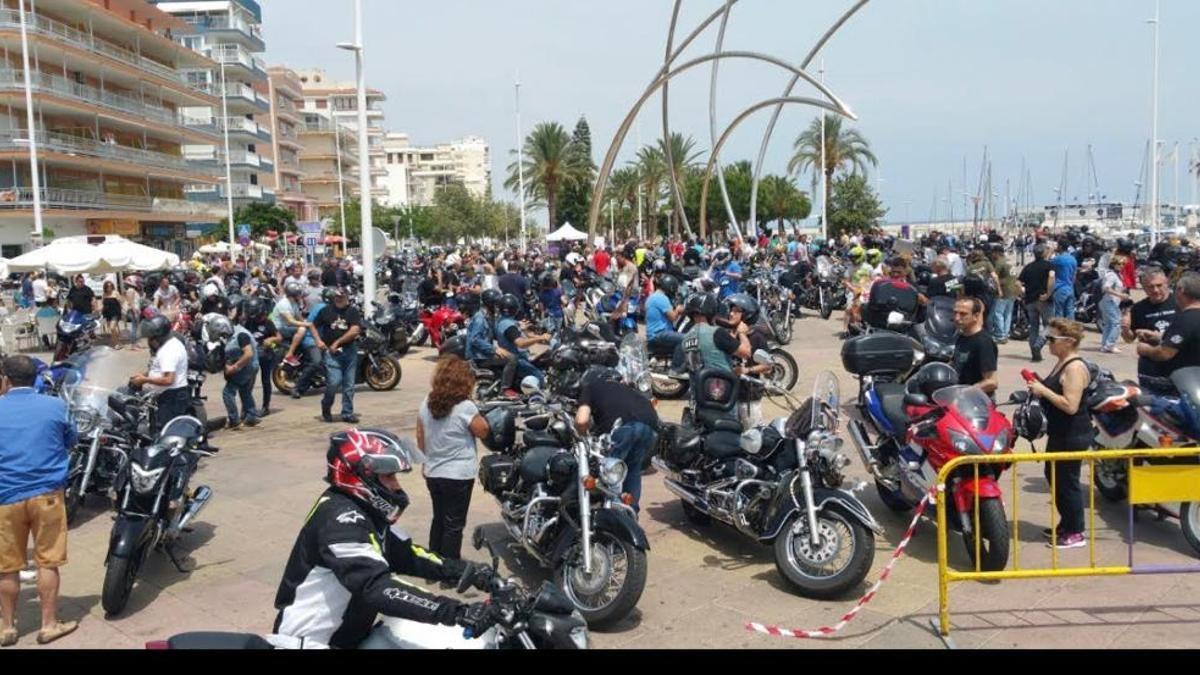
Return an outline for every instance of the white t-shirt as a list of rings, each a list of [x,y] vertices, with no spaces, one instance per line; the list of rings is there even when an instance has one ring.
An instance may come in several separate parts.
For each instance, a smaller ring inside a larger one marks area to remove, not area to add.
[[[171,390],[186,387],[189,362],[186,349],[179,339],[172,337],[165,342],[151,359],[149,371],[149,376],[156,378],[167,372],[172,372],[174,376],[173,383],[167,387],[151,386],[155,390]]]
[[[166,308],[171,308],[178,305],[180,301],[180,294],[176,287],[169,285],[165,290],[161,287],[156,290],[153,297],[156,305],[160,303]]]
[[[44,278],[39,278],[32,282],[32,290],[35,303],[42,303],[46,302],[48,293],[48,284]]]
[[[479,413],[476,404],[470,400],[462,401],[451,410],[450,414],[440,420],[433,419],[426,400],[420,407],[419,414],[424,433],[426,461],[423,472],[426,477],[459,480],[474,480],[478,471],[476,452],[476,439],[470,429],[470,424]]]

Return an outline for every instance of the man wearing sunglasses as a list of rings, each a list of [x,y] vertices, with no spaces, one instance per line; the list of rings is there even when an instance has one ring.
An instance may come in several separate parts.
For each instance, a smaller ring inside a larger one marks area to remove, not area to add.
[[[984,303],[977,298],[962,298],[955,304],[954,315],[954,322],[959,331],[952,364],[959,375],[959,385],[974,386],[993,397],[998,387],[997,371],[998,367],[998,349],[992,337],[984,329]]]
[[[1148,266],[1140,272],[1139,280],[1147,297],[1133,305],[1131,309],[1123,314],[1121,327],[1122,337],[1128,343],[1143,341],[1152,344],[1161,342],[1162,337],[1174,321],[1178,313],[1176,301],[1172,294],[1167,273],[1159,266]],[[1157,361],[1146,356],[1138,356],[1138,373],[1139,385],[1148,393],[1159,395],[1170,395],[1175,390],[1169,379],[1171,371],[1167,363]]]

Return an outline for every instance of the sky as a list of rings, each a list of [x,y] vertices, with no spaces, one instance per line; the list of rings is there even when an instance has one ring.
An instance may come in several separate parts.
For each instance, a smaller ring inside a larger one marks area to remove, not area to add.
[[[869,140],[881,163],[872,176],[894,223],[949,217],[948,193],[954,196],[956,218],[962,216],[964,193],[976,194],[986,145],[998,204],[1019,197],[1023,163],[1028,167],[1036,205],[1054,203],[1067,156],[1067,199],[1088,199],[1090,144],[1101,195],[1132,203],[1151,132],[1152,0],[872,0],[823,50],[826,84],[860,117],[854,124]],[[491,144],[495,196],[516,200],[502,185],[517,139],[514,82],[519,72],[524,131],[543,121],[558,121],[570,130],[582,115],[589,120],[598,165],[621,122],[661,67],[673,2],[663,0],[365,0],[366,80],[387,95],[386,127],[409,134],[415,144],[433,144],[468,135],[483,136]],[[1200,153],[1200,108],[1196,75],[1200,52],[1188,35],[1200,22],[1200,1],[1162,0],[1159,138],[1167,155],[1180,143],[1180,201],[1191,202],[1192,182],[1185,173],[1192,142]],[[354,80],[353,55],[334,46],[353,37],[352,0],[262,0],[268,63],[299,68],[321,67],[338,79]],[[732,9],[724,49],[763,52],[793,64],[801,61],[824,31],[853,4],[850,0],[739,0]],[[718,85],[717,134],[744,108],[781,95],[791,74],[773,65],[730,60],[721,66]],[[672,130],[694,135],[699,148],[711,148],[708,96],[712,68],[702,65],[671,81]],[[766,172],[785,173],[795,137],[817,116],[813,108],[786,107],[767,156]],[[740,126],[722,152],[723,164],[756,157],[770,113],[765,110]],[[648,102],[622,149],[618,166],[633,155],[639,136],[647,145],[662,135],[661,102],[657,96]],[[724,4],[724,0],[683,0],[678,41]],[[714,50],[719,25],[715,22],[680,58],[696,58]],[[1163,200],[1175,200],[1175,164],[1169,158],[1163,169]],[[803,175],[798,185],[809,190],[812,178]]]

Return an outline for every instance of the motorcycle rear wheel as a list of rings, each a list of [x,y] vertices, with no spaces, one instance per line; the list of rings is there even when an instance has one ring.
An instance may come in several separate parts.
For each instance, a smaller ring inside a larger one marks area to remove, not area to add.
[[[774,348],[770,352],[774,365],[770,378],[779,386],[788,391],[793,390],[798,381],[799,373],[798,364],[793,356],[781,348]]]
[[[1007,565],[1011,535],[1002,502],[998,499],[981,499],[979,505],[979,520],[980,554],[981,558],[979,569],[984,572],[1003,571]],[[975,537],[964,533],[963,538],[972,567],[976,566],[975,553]],[[974,514],[967,514],[973,524]]]
[[[394,390],[400,383],[402,374],[400,365],[398,361],[388,356],[384,356],[376,359],[375,365],[369,362],[364,367],[364,377],[368,385],[372,390],[381,392]]]
[[[669,379],[669,382],[660,382],[659,378],[651,378],[653,394],[660,399],[673,399],[681,397],[687,390],[687,383],[679,380]]]
[[[1200,555],[1200,503],[1191,502],[1189,503],[1182,503],[1180,511],[1180,519],[1181,527],[1184,538],[1197,554]]]
[[[291,380],[285,371],[283,366],[279,366],[272,372],[272,382],[278,392],[286,396],[290,396],[295,387],[295,381]]]
[[[848,517],[837,511],[829,510],[817,515],[818,527],[821,531],[822,545],[820,550],[814,552],[808,536],[807,516],[800,511],[789,519],[773,545],[777,569],[781,575],[801,596],[821,600],[836,599],[858,586],[867,576],[874,558],[874,535],[855,519]],[[830,558],[843,559],[830,574],[814,573],[815,568],[824,566]],[[851,547],[847,555],[846,546]]]
[[[106,568],[102,592],[102,605],[107,617],[114,617],[120,614],[126,607],[134,585],[139,567],[137,561],[142,556],[135,554],[134,558],[121,558],[115,557],[110,559]]]

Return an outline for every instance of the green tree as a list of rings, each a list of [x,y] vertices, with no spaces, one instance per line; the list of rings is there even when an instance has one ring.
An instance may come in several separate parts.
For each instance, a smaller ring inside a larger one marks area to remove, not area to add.
[[[558,225],[558,202],[562,190],[579,183],[578,166],[573,160],[571,137],[561,125],[555,122],[543,122],[535,127],[525,140],[524,149],[524,173],[527,196],[543,202],[547,208],[550,227]],[[519,190],[519,169],[515,160],[508,168],[509,177],[504,186],[511,190]]]
[[[760,187],[758,216],[760,225],[772,222],[776,223],[776,231],[781,231],[785,223],[794,223],[808,218],[811,214],[812,206],[807,194],[797,188],[792,180],[783,176],[769,175],[762,179]]]
[[[877,229],[887,213],[865,176],[854,174],[838,177],[832,186],[832,193],[829,205],[829,237],[839,237],[845,234],[859,234],[868,233]]]
[[[238,209],[234,214],[236,225],[248,224],[251,228],[252,237],[259,238],[265,236],[268,230],[276,231],[281,234],[296,231],[295,213],[277,204],[269,204],[261,202],[253,202]],[[220,232],[228,232],[228,217],[221,220]]]
[[[658,147],[646,146],[639,150],[635,164],[640,177],[640,193],[644,201],[644,217],[647,232],[658,232],[658,221],[664,188],[669,177],[665,156]]]
[[[658,142],[658,151],[664,159],[668,156],[668,149],[674,175],[679,182],[682,190],[684,178],[690,169],[695,167],[703,153],[696,148],[696,141],[690,136],[686,136],[677,132],[672,132],[669,145],[662,138]],[[679,232],[682,226],[682,215],[678,213],[672,198],[672,204],[673,210],[671,227],[673,232]],[[668,174],[666,180],[670,181],[672,175]],[[667,190],[671,187],[668,181]]]
[[[397,240],[405,239],[411,235],[419,239],[429,239],[435,231],[433,216],[433,210],[429,207],[418,205],[405,205],[395,209],[395,216],[400,220],[394,224],[394,235]]]
[[[350,246],[361,245],[361,233],[362,229],[361,216],[361,202],[356,198],[347,199],[345,204],[346,224],[346,235],[350,242]],[[373,226],[386,232],[391,232],[394,226],[392,218],[396,214],[396,210],[372,201],[372,216]],[[332,224],[327,234],[341,236],[341,213],[339,209],[332,219]]]
[[[576,226],[586,221],[590,213],[592,193],[596,178],[597,167],[593,160],[593,151],[590,127],[586,119],[581,117],[577,124],[573,133],[570,148],[572,170],[576,175],[576,182],[564,187],[559,201],[558,216],[562,223],[569,222]]]
[[[845,127],[841,116],[826,114],[825,121],[824,167],[821,167],[822,153],[822,131],[819,117],[795,140],[793,157],[788,166],[789,174],[797,177],[811,170],[813,191],[816,192],[818,179],[823,169],[826,179],[826,204],[830,200],[835,173],[848,167],[854,173],[866,173],[867,165],[877,166],[878,160],[871,150],[869,142],[857,130]]]

